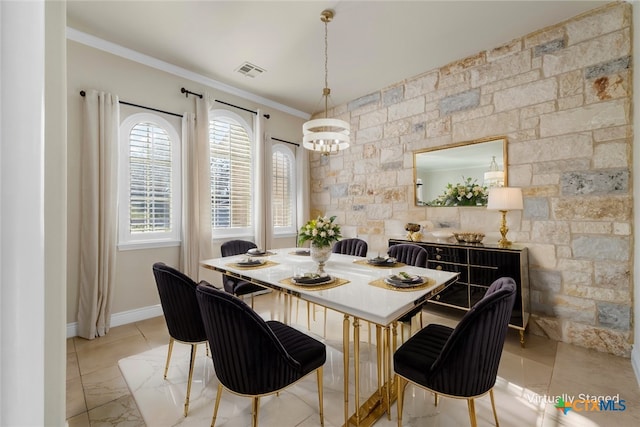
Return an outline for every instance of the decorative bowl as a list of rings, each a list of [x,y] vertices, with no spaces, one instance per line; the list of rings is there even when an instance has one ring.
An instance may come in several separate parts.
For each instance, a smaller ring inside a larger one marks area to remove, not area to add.
[[[440,239],[446,239],[451,237],[452,236],[452,232],[451,231],[437,230],[436,231],[432,231],[431,233],[435,238]]]
[[[486,235],[484,233],[476,232],[454,232],[453,234],[458,242],[473,243],[480,243]]]

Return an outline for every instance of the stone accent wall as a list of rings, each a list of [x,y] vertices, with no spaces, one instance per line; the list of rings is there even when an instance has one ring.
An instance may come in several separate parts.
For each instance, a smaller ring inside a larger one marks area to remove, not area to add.
[[[402,236],[405,222],[427,221],[437,228],[447,227],[486,232],[488,239],[498,239],[499,213],[480,208],[431,208],[414,206],[413,151],[493,136],[508,137],[508,185],[522,187],[525,198],[525,210],[508,214],[509,238],[529,247],[532,318],[529,325],[531,332],[585,347],[629,357],[632,333],[632,234],[631,149],[632,145],[631,106],[631,4],[615,3],[494,48],[406,80],[333,109],[332,115],[351,122],[353,145],[342,154],[326,157],[311,154],[311,214],[336,214],[346,236],[360,236],[369,242],[371,253],[386,251],[388,238]]]

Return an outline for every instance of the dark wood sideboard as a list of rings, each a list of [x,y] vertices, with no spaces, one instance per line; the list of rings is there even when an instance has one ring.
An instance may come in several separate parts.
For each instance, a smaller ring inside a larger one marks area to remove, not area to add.
[[[430,303],[467,310],[483,297],[490,284],[499,277],[508,276],[515,280],[517,288],[517,297],[509,324],[513,328],[519,330],[521,345],[524,345],[524,332],[528,323],[530,310],[529,300],[528,253],[526,246],[514,245],[504,248],[494,244],[477,244],[429,241],[416,242],[399,239],[389,239],[389,246],[408,243],[418,245],[426,249],[428,253],[428,268],[456,272],[460,273],[459,280],[428,301]]]

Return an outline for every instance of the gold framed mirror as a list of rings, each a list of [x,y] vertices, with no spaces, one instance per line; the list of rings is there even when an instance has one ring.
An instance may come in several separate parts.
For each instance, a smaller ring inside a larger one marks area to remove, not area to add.
[[[414,174],[415,204],[419,206],[486,206],[488,193],[493,186],[508,186],[507,178],[508,174],[507,165],[507,137],[500,136],[462,142],[447,146],[422,150],[414,152]]]

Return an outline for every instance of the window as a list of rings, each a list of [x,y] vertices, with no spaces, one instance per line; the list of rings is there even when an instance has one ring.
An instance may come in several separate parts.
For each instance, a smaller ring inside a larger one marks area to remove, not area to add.
[[[168,244],[176,244],[180,238],[180,142],[175,127],[161,117],[147,113],[138,113],[128,117],[121,125],[120,151],[119,232],[119,246],[131,249]]]
[[[248,236],[253,234],[252,222],[253,206],[252,200],[253,192],[253,150],[252,137],[249,126],[238,116],[231,112],[216,110],[210,113],[209,129],[211,196],[211,209],[212,229],[215,236]]]
[[[273,146],[272,162],[272,180],[271,184],[272,210],[272,216],[274,231],[274,235],[296,232],[295,215],[296,210],[295,167],[295,157],[293,153],[289,148],[282,144],[277,144]]]

